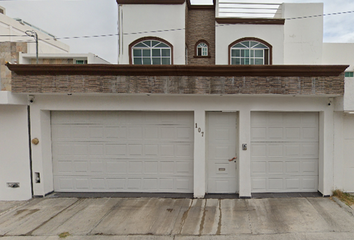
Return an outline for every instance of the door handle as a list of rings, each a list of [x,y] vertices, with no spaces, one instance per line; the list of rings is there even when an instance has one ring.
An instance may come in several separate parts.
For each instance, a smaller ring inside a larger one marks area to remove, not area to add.
[[[230,163],[232,161],[236,162],[237,157],[234,157],[228,160]],[[234,160],[235,160],[236,161],[234,161]]]

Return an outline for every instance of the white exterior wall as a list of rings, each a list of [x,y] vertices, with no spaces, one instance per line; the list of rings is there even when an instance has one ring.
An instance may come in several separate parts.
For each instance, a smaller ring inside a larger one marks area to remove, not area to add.
[[[350,65],[347,69],[346,71],[354,71],[354,58],[352,54],[347,54],[349,53],[353,53],[354,51],[354,44],[352,43],[323,43],[323,58],[322,63],[325,64],[346,65]]]
[[[323,64],[350,65],[345,71],[354,71],[354,59],[353,55],[348,53],[354,52],[354,43],[323,43]],[[344,112],[354,111],[354,94],[352,94],[354,91],[354,78],[345,78],[345,94],[342,100],[341,106],[335,110],[346,111]]]
[[[334,148],[334,188],[342,190],[348,192],[354,192],[354,142],[354,115],[346,113],[340,112],[336,112],[334,116],[335,121],[334,130],[334,139],[335,143]]]
[[[285,21],[284,32],[284,64],[321,64],[322,62],[323,25],[323,3],[306,3],[302,4],[292,3],[284,3],[282,6],[282,10],[283,18],[295,18],[304,16],[304,17],[316,15],[320,15],[322,16],[299,19],[290,19]]]
[[[313,112],[320,113],[320,167],[319,191],[326,195],[330,195],[333,188],[333,174],[332,170],[333,164],[333,130],[333,107],[328,107],[328,98],[319,98],[305,97],[301,98],[287,97],[211,96],[170,96],[156,95],[148,96],[144,95],[124,96],[53,96],[37,95],[31,109],[32,137],[39,137],[40,144],[32,147],[33,167],[33,172],[41,172],[42,182],[34,185],[34,195],[43,195],[53,190],[50,118],[50,111],[87,111],[194,111],[195,122],[204,134],[203,135],[195,128],[194,157],[194,197],[203,197],[206,191],[206,149],[205,134],[208,134],[205,125],[207,111],[230,111],[239,113],[239,134],[238,139],[239,145],[239,189],[241,198],[251,196],[250,155],[250,147],[246,151],[241,150],[241,144],[245,143],[250,146],[250,113],[254,111]]]
[[[284,38],[284,25],[259,25],[237,24],[231,24],[229,25],[223,25],[216,27],[215,33],[216,35],[216,49],[215,47],[216,61],[215,59],[217,65],[228,65],[228,60],[229,56],[228,47],[231,43],[239,39],[249,37],[253,37],[261,39],[267,42],[272,45],[273,49],[272,51],[273,55],[273,64],[283,64],[284,60],[284,44],[283,46]]]
[[[26,35],[25,31],[29,30],[33,30],[38,33],[38,38],[42,40],[39,43],[39,53],[62,53],[69,52],[69,46],[59,41],[54,40],[52,37],[36,29],[32,28],[17,21],[3,14],[0,14],[0,35],[21,35],[21,37],[1,37],[0,42],[4,42],[9,41],[13,42],[20,41],[34,41],[34,37],[22,37],[22,35]],[[36,53],[36,43],[28,43],[28,53]]]
[[[174,64],[185,64],[185,4],[177,5],[128,5],[119,6],[119,32],[120,36],[119,47],[119,64],[129,64],[129,44],[142,37],[158,37],[167,41],[173,45],[173,50]],[[181,29],[174,31],[152,32],[150,31],[163,30],[169,30],[172,29]],[[145,33],[133,34],[138,32],[143,32]]]
[[[29,146],[28,127],[27,110],[27,106],[18,106],[0,105],[0,136],[1,134],[0,143],[1,160],[0,175],[0,200],[26,200],[32,198],[31,190],[30,169]],[[18,182],[21,186],[18,188],[9,188],[7,185],[8,182]]]
[[[85,54],[65,53],[56,54],[52,53],[45,53],[39,55],[39,59],[66,59],[83,60],[87,60],[88,65],[89,64],[110,64],[109,62],[92,53]],[[19,64],[30,64],[31,60],[35,60],[36,58],[36,54],[34,53],[24,53],[20,52],[19,55]]]

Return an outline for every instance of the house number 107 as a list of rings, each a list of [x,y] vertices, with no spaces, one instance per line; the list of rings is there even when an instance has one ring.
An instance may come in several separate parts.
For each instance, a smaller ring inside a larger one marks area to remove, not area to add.
[[[201,132],[201,128],[198,128],[198,132],[202,134],[202,138],[204,136],[204,132]]]

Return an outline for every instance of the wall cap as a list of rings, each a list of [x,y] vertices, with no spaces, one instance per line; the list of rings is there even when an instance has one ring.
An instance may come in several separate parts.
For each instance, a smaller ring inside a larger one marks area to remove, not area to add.
[[[236,65],[238,66],[232,65],[135,65],[101,64],[72,65],[64,64],[15,64],[7,63],[6,66],[13,72],[19,75],[86,75],[109,76],[195,76],[273,76],[292,77],[290,76],[303,77],[330,76],[338,76],[344,72],[349,65]]]

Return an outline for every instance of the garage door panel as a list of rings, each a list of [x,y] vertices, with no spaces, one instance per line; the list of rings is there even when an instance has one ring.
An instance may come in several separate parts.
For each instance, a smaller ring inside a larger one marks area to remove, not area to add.
[[[159,173],[158,170],[159,165],[157,161],[145,161],[144,164],[144,173],[149,174],[157,174]]]
[[[164,144],[160,145],[160,155],[164,157],[174,157],[175,155],[174,148],[174,144]]]
[[[95,160],[91,160],[90,165],[91,163],[91,172],[96,173],[103,173],[105,171],[106,167],[105,163],[103,161]]]
[[[283,183],[284,185],[284,179],[282,178],[268,178],[268,189],[273,192],[278,192],[283,190],[284,188]]]
[[[267,115],[267,119],[266,117],[267,122],[267,126],[271,127],[276,126],[278,126],[283,124],[283,117],[282,113],[274,113],[271,115]]]
[[[251,171],[252,175],[256,176],[254,175],[258,174],[263,174],[267,173],[267,161],[252,161],[251,164]]]
[[[281,161],[268,161],[268,173],[271,174],[283,174],[284,172],[284,163]]]
[[[265,127],[253,127],[251,130],[251,138],[255,140],[265,140],[267,136],[267,128]]]
[[[303,125],[310,126],[314,126],[312,127],[318,128],[318,113],[302,113],[301,117],[301,121]]]
[[[122,190],[126,189],[126,179],[124,178],[107,178],[106,183],[107,181],[107,189],[112,190]]]
[[[267,155],[267,148],[266,144],[258,143],[254,143],[253,145],[252,143],[251,153],[251,157],[266,157]]]
[[[251,130],[255,133],[251,137],[251,164],[252,192],[273,192],[306,191],[317,191],[318,181],[318,158],[319,154],[318,147],[318,114],[310,113],[271,113],[252,113],[251,118],[267,118],[265,119],[253,119],[251,122],[257,125],[251,125]],[[261,139],[259,134],[260,124],[264,124],[268,124],[261,127],[267,129],[265,139]],[[278,122],[275,128],[273,122]]]
[[[299,126],[301,125],[301,121],[302,117],[301,114],[295,113],[289,113],[285,115],[282,114],[282,113],[278,113],[280,114],[278,115],[282,117],[282,120],[278,119],[280,120],[279,123],[280,124],[286,127],[290,127]]]
[[[91,180],[91,185],[92,189],[102,189],[102,190],[106,188],[105,179],[103,178],[94,178],[92,179]]]
[[[291,190],[297,191],[295,190],[301,189],[301,180],[298,178],[286,178],[285,181],[285,189],[292,191]]]
[[[143,156],[143,145],[139,144],[130,144],[132,145],[128,145],[128,156],[133,157],[139,157]]]
[[[151,145],[153,144],[146,144],[148,145],[144,145],[144,152],[145,156],[157,156],[159,153],[159,146],[157,144]]]
[[[268,117],[267,119],[268,113],[266,112],[252,112],[251,122],[251,126],[254,127],[267,127],[268,125]]]
[[[283,130],[284,130],[283,128],[275,127],[269,127],[268,130],[268,139],[276,140],[283,139]]]
[[[301,129],[302,128],[296,127],[290,126],[292,127],[286,127],[285,130],[285,139],[292,140],[300,139],[301,135]]]
[[[107,164],[106,172],[109,173],[119,173],[123,174],[127,173],[128,165],[127,161],[126,161],[119,159],[113,160],[107,160],[106,166]]]
[[[267,156],[270,157],[280,157],[284,155],[283,150],[283,145],[281,144],[267,144]]]
[[[127,139],[130,140],[141,140],[143,137],[143,128],[139,126],[131,126],[133,127],[128,127],[127,135]]]
[[[302,180],[303,189],[309,190],[312,191],[312,190],[317,188],[318,183],[316,182],[318,182],[318,178],[313,176],[306,176],[308,177],[303,177]]]
[[[95,191],[102,192],[106,191],[151,192],[193,192],[193,142],[194,134],[192,113],[137,112],[52,112],[53,171],[55,191]]]
[[[307,160],[302,162],[302,171],[303,175],[310,175],[314,174],[317,175],[318,173],[318,162],[317,160],[313,160],[311,161]]]
[[[300,174],[301,167],[301,163],[300,162],[295,160],[293,161],[290,160],[285,163],[285,173],[289,175],[292,174],[298,174],[296,175]]]
[[[90,179],[86,177],[78,177],[76,178],[75,179],[75,185],[76,189],[81,190],[89,190],[90,188]]]
[[[135,178],[137,179],[132,178],[128,178],[130,179],[127,179],[127,189],[130,190],[137,190],[142,189],[141,186],[142,182],[140,178]]]
[[[193,153],[193,145],[191,144],[178,144],[174,145],[176,146],[176,157],[181,158],[189,158]]]
[[[309,128],[310,127],[304,128],[306,127],[302,128],[302,133],[304,141],[305,140],[313,140],[317,141],[318,139],[318,128],[313,127]]]
[[[105,156],[127,156],[127,145],[125,144],[106,144],[105,147]]]
[[[286,157],[296,157],[301,155],[301,144],[286,144],[284,147],[284,152]]]
[[[316,143],[309,143],[305,144],[302,144],[302,152],[301,150],[302,156],[306,157],[317,158],[318,158],[319,154],[318,148],[318,144]]]
[[[177,134],[176,135],[176,139],[179,140],[189,140],[193,138],[193,132],[190,127],[186,128],[188,127],[177,127],[176,130]]]
[[[267,188],[267,178],[265,178],[253,177],[251,182],[252,184],[252,190],[255,192],[266,192]]]

